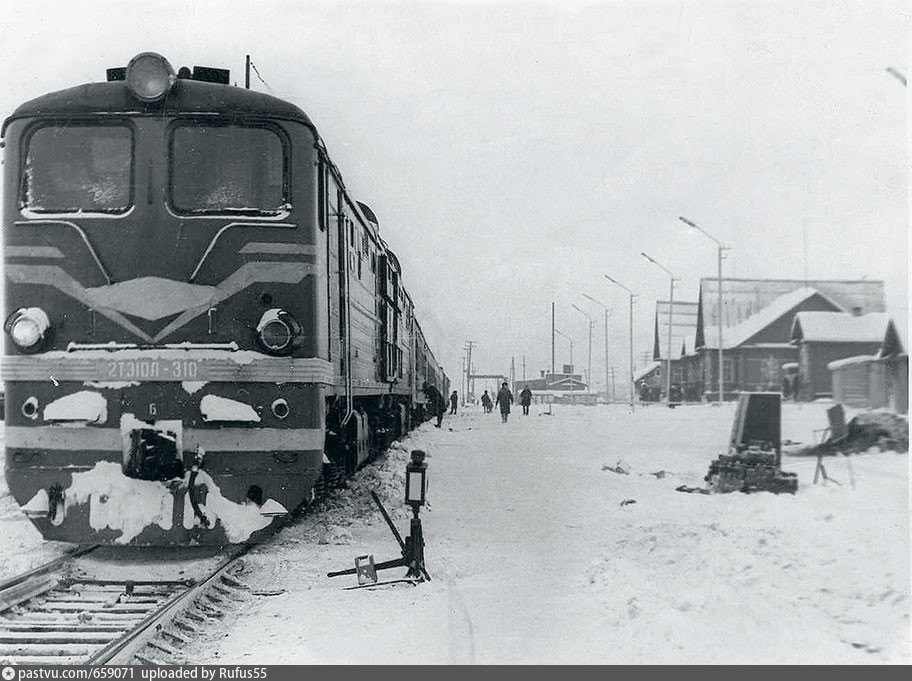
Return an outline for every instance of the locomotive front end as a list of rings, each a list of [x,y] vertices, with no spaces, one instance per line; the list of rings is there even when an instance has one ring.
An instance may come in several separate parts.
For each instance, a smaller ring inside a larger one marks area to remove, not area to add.
[[[50,94],[22,105],[4,122],[5,166],[4,180],[5,346],[2,367],[6,401],[5,474],[12,495],[46,538],[73,542],[148,545],[228,544],[254,540],[309,498],[322,469],[324,440],[323,387],[333,381],[327,354],[318,275],[326,260],[315,240],[313,159],[316,137],[305,115],[289,103],[227,85],[227,73],[208,68],[176,74],[162,57],[145,52],[124,69],[109,70],[109,80]]]

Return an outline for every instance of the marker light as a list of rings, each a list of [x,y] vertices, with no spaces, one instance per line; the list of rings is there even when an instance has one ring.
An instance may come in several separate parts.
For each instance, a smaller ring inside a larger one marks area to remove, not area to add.
[[[41,308],[32,307],[30,308],[21,308],[11,315],[6,324],[6,328],[16,345],[23,349],[35,348],[44,338],[50,326],[49,318]]]
[[[133,58],[129,63],[126,70],[126,84],[135,97],[145,102],[153,102],[162,98],[169,90],[177,80],[174,70],[166,59],[157,53],[149,52],[144,52]]]
[[[292,343],[296,336],[300,334],[301,328],[294,318],[282,309],[271,308],[263,314],[257,326],[257,330],[261,344],[271,353],[282,353],[290,350]]]

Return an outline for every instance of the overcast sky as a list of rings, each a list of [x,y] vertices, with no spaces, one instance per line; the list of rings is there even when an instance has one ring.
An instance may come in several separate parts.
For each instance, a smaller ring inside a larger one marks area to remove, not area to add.
[[[138,51],[159,51],[175,65],[227,67],[242,86],[245,54],[249,53],[265,84],[254,75],[252,87],[292,101],[313,118],[354,197],[373,207],[384,237],[399,257],[424,330],[455,383],[466,338],[478,341],[474,364],[479,372],[508,372],[512,356],[530,377],[550,365],[550,304],[557,302],[557,327],[575,339],[574,362],[580,370],[586,364],[587,322],[573,302],[597,318],[593,371],[597,387],[603,374],[602,311],[582,296],[584,292],[614,307],[609,336],[612,362],[623,376],[627,361],[627,294],[604,279],[606,273],[640,294],[634,312],[635,353],[651,350],[655,299],[668,297],[669,276],[639,256],[644,250],[682,279],[675,297],[695,301],[699,279],[716,275],[716,245],[677,221],[683,214],[732,247],[723,274],[744,277],[804,278],[806,229],[809,278],[862,278],[885,280],[888,309],[906,324],[908,288],[908,172],[907,89],[885,70],[890,65],[908,75],[909,6],[901,1],[679,2],[454,2],[448,3],[148,2],[13,2],[3,10],[0,109],[4,117],[25,99],[78,83],[104,80],[104,68],[125,65]],[[557,365],[569,361],[568,342],[558,338]]]

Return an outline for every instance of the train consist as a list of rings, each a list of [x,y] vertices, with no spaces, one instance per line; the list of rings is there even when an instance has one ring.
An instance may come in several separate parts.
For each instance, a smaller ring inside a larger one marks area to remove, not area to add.
[[[427,385],[446,395],[450,383],[427,344],[403,281],[401,264],[381,237],[375,213],[349,194],[313,123],[298,107],[274,97],[230,85],[226,70],[197,67],[175,71],[160,54],[142,53],[124,68],[108,69],[107,80],[44,95],[21,105],[3,124],[4,162],[5,353],[1,363],[6,397],[5,475],[12,495],[46,538],[73,542],[142,545],[228,544],[253,540],[313,496],[316,483],[329,470],[352,473],[374,450],[427,416]]]

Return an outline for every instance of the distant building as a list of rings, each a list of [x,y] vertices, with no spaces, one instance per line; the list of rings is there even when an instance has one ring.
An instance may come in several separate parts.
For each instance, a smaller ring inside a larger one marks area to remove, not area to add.
[[[641,401],[646,402],[658,402],[661,398],[661,392],[664,386],[664,372],[663,365],[659,362],[653,362],[633,373],[633,381],[636,392],[635,397]]]
[[[542,369],[540,377],[536,379],[518,380],[514,381],[513,386],[514,399],[518,398],[519,392],[527,385],[532,392],[553,391],[565,392],[570,391],[588,391],[588,386],[582,379],[582,375],[573,373],[573,365],[563,365],[563,373],[549,373]]]
[[[848,358],[877,360],[886,355],[895,355],[904,351],[895,326],[888,314],[880,312],[862,315],[842,312],[800,312],[795,316],[790,335],[790,342],[798,347],[800,385],[799,398],[806,400],[833,396],[833,379],[829,365]],[[841,366],[852,366],[854,362],[848,362]]]
[[[665,389],[664,371],[668,353],[668,341],[669,321],[671,324],[671,356],[672,386],[676,386],[680,389],[682,398],[687,401],[702,399],[702,377],[699,373],[698,357],[694,346],[697,326],[698,302],[675,301],[673,305],[668,301],[656,301],[653,360],[661,362],[662,370],[661,390]]]
[[[784,364],[798,362],[798,350],[789,340],[793,321],[798,312],[836,312],[845,313],[857,308],[863,313],[885,311],[883,282],[866,280],[853,281],[742,279],[722,279],[722,308],[720,313],[718,299],[718,281],[714,278],[705,278],[700,281],[696,331],[694,344],[699,356],[696,366],[698,375],[702,378],[702,392],[707,399],[713,399],[718,389],[718,321],[722,318],[723,387],[726,398],[744,390],[780,390]]]

